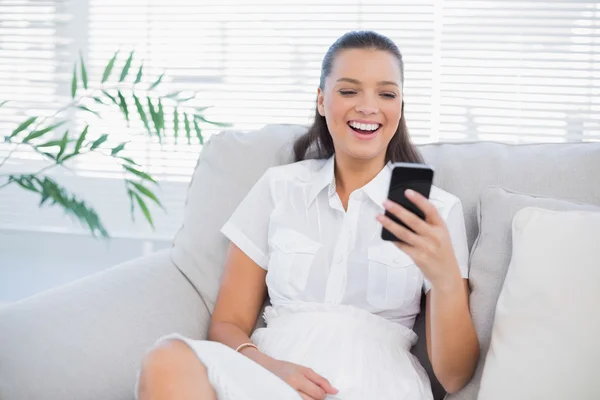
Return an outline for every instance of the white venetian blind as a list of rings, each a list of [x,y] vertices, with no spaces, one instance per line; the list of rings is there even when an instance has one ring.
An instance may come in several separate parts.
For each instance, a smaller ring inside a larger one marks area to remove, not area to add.
[[[444,140],[491,140],[519,142],[600,140],[600,1],[417,0],[169,0],[0,0],[0,101],[12,100],[0,110],[0,137],[29,115],[48,115],[68,101],[72,66],[80,51],[88,64],[91,85],[98,81],[109,58],[118,49],[120,53],[113,74],[119,74],[130,51],[136,51],[129,81],[143,60],[145,77],[155,78],[164,72],[163,91],[197,92],[193,106],[214,106],[205,112],[209,119],[233,123],[234,128],[249,130],[271,123],[311,123],[322,57],[333,41],[348,30],[373,29],[394,39],[404,55],[406,114],[410,131],[417,142]],[[107,130],[119,134],[114,143],[129,140],[127,155],[140,161],[168,187],[162,194],[170,216],[157,220],[157,234],[169,237],[179,226],[185,188],[201,146],[195,138],[190,145],[166,141],[162,146],[143,135],[131,135],[145,131],[135,112],[129,129],[120,113],[103,113],[103,122],[93,121],[95,135]],[[134,228],[124,225],[123,218],[110,214],[113,209],[127,209],[127,195],[115,193],[113,178],[121,176],[119,166],[99,157],[78,161],[74,166],[79,176],[87,178],[81,190],[108,210],[109,225],[129,235],[147,228],[143,223]],[[21,191],[0,197],[0,220],[31,226],[38,224],[62,226],[62,217],[31,217],[27,208],[19,208]],[[24,148],[14,153],[17,164],[28,166],[37,158]],[[95,118],[88,113],[71,115],[78,128]],[[0,163],[10,149],[0,142]],[[206,138],[221,129],[204,127]],[[166,128],[171,131],[174,121],[166,120]]]
[[[439,128],[441,138],[519,142],[575,141],[600,140],[600,2],[587,0],[551,1],[516,1],[444,0],[443,5],[443,24],[441,37],[440,104]]]

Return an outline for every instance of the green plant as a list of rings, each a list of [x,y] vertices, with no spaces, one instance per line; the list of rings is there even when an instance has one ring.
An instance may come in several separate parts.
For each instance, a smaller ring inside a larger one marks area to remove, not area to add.
[[[164,209],[153,188],[160,184],[136,161],[124,155],[128,144],[115,139],[120,133],[93,133],[93,123],[86,122],[77,129],[73,113],[83,113],[101,120],[105,111],[117,108],[131,134],[147,135],[149,141],[157,141],[162,145],[168,134],[176,144],[182,138],[189,144],[197,139],[199,143],[204,144],[201,125],[229,126],[229,125],[208,120],[203,114],[208,107],[197,108],[190,106],[190,100],[194,99],[195,94],[185,97],[182,92],[164,93],[161,89],[164,73],[148,82],[142,61],[134,77],[131,72],[135,52],[130,53],[118,75],[112,73],[119,56],[118,50],[106,64],[99,84],[93,86],[88,80],[87,68],[82,56],[74,66],[70,89],[71,101],[49,117],[29,116],[4,137],[4,141],[10,148],[8,155],[0,161],[0,190],[15,185],[40,197],[40,206],[47,204],[60,207],[68,214],[87,227],[93,236],[110,237],[108,232],[94,208],[80,196],[73,193],[46,174],[50,169],[61,168],[72,171],[69,165],[76,159],[91,154],[101,154],[120,164],[124,175],[124,182],[129,198],[132,219],[136,208],[140,209],[148,223],[154,227],[147,201],[151,201]],[[35,171],[26,173],[5,173],[7,162],[20,146],[28,146],[45,161],[45,166]],[[173,121],[172,129],[165,129],[165,121]],[[130,123],[135,120],[143,129],[133,128]],[[0,107],[5,106],[10,100],[0,101]],[[165,112],[165,108],[172,108],[171,113]]]

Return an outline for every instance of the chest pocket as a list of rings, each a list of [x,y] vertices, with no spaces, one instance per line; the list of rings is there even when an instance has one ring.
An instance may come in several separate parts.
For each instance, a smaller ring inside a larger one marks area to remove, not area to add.
[[[289,229],[279,229],[274,235],[271,240],[272,248],[268,269],[274,280],[275,285],[281,284],[285,287],[291,288],[294,293],[303,292],[306,287],[310,270],[313,264],[317,252],[320,248],[321,244],[296,231]]]
[[[398,309],[409,305],[419,298],[423,280],[422,273],[411,258],[391,243],[386,242],[368,247],[368,277],[367,300],[372,306],[382,310]]]

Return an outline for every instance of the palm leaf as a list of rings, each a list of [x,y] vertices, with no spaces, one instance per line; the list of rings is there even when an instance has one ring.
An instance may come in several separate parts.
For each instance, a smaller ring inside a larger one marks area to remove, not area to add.
[[[115,97],[114,97],[107,92],[106,90],[102,90],[102,93],[110,99],[115,105],[119,106],[119,104]]]
[[[85,106],[81,105],[80,105],[76,107],[78,108],[91,113],[94,114],[99,117],[100,116],[99,113],[93,110],[92,110]]]
[[[163,78],[164,74],[165,73],[161,74],[155,82],[150,86],[148,90],[152,90],[158,86],[161,82]]]
[[[77,66],[75,65],[74,67],[72,80],[71,85],[71,97],[74,98],[75,98],[77,90],[78,85],[77,74]]]
[[[82,82],[84,89],[88,90],[88,78],[86,69],[82,54],[80,51],[81,74],[82,78]]]
[[[139,170],[134,168],[127,165],[123,165],[123,168],[133,174],[145,180],[147,180],[156,184],[158,183],[149,175]]]
[[[116,60],[119,53],[119,51],[117,51],[109,61],[103,73],[101,83],[105,83],[108,79],[109,78],[113,68]]]
[[[127,142],[124,142],[115,147],[111,150],[111,156],[115,156],[116,155],[121,151],[123,150]]]
[[[145,127],[149,134],[151,134],[151,131],[149,126],[148,119],[141,103],[138,97],[134,94],[133,93],[134,102],[139,115]]]
[[[125,99],[121,92],[122,91],[118,91],[119,102],[119,106],[125,117],[126,121],[130,122],[129,121],[129,113],[127,104]]]
[[[132,51],[127,59],[120,76],[119,81],[119,82],[123,82],[127,76],[132,63],[133,58],[134,54],[134,51]]]
[[[10,100],[5,100],[7,101],[0,102],[0,107],[1,107],[8,103],[9,101]]]
[[[232,125],[233,124],[217,122],[207,120],[204,116],[196,114],[194,116],[195,119],[198,119],[204,122],[215,126],[224,127],[231,127]]]
[[[26,143],[32,140],[40,137],[47,133],[64,124],[67,121],[62,121],[58,123],[48,127],[41,130],[37,130],[32,132],[27,136],[23,139],[23,143]]]
[[[66,147],[68,143],[68,135],[69,131],[67,130],[64,134],[61,140],[60,149],[57,155],[56,156],[56,160],[58,160],[60,161],[66,149]]]
[[[159,141],[162,141],[161,134],[160,122],[157,111],[155,110],[150,97],[148,95],[147,100],[148,106],[152,121],[153,122],[156,133],[159,139]]]
[[[196,134],[198,138],[201,145],[205,144],[204,143],[203,137],[201,131],[201,130],[196,120],[194,120],[194,128],[196,132]]]
[[[136,78],[134,82],[134,84],[136,84],[140,83],[143,75],[143,64],[141,64],[139,69],[137,73]]]
[[[176,106],[173,113],[174,115],[173,119],[174,133],[175,143],[177,143],[179,127],[179,112],[177,107]]]
[[[128,180],[127,182],[134,186],[138,191],[140,193],[149,198],[153,201],[164,210],[164,207],[154,193],[144,186],[133,181]]]
[[[89,125],[86,125],[86,126],[80,135],[80,136],[77,141],[76,144],[73,154],[75,154],[79,153],[87,134],[88,133]]]
[[[21,132],[28,128],[31,124],[37,120],[37,117],[31,117],[25,121],[18,126],[11,134],[8,139],[10,139],[14,137]]]
[[[103,135],[93,142],[90,148],[90,150],[93,150],[97,148],[105,142],[108,138],[108,134],[103,134]]]
[[[184,126],[186,134],[186,139],[187,137],[188,144],[191,144],[191,130],[189,118],[187,113],[184,113],[185,118],[184,119]]]
[[[138,204],[144,215],[146,219],[152,227],[153,228],[155,227],[154,226],[149,209],[143,199],[136,193],[134,193],[134,197],[136,198]]]

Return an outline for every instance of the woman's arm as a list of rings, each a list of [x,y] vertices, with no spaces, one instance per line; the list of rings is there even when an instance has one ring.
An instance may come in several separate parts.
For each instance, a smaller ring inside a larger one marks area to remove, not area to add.
[[[407,191],[406,196],[425,213],[425,221],[395,202],[385,202],[384,207],[410,227],[412,231],[400,225],[384,215],[378,216],[378,221],[403,242],[395,242],[396,246],[402,250],[413,259],[432,286],[426,296],[426,324],[428,353],[435,375],[447,392],[456,392],[464,386],[473,375],[479,355],[479,343],[469,311],[468,300],[468,285],[461,275],[448,228],[435,207],[428,199],[413,191]],[[453,221],[464,225],[461,211],[459,221]]]
[[[253,261],[235,245],[231,244],[227,256],[219,292],[209,328],[208,335],[208,340],[217,341],[235,349],[241,344],[250,342],[250,335],[255,325],[266,296],[266,285],[265,281],[266,271]],[[266,356],[252,348],[245,348],[241,352],[260,364],[266,360]]]
[[[428,355],[436,376],[446,391],[450,393],[456,392],[466,385],[473,375],[479,356],[479,345],[478,340],[469,311],[468,298],[468,281],[459,276],[455,279],[442,287],[434,287],[426,294],[426,334]]]

